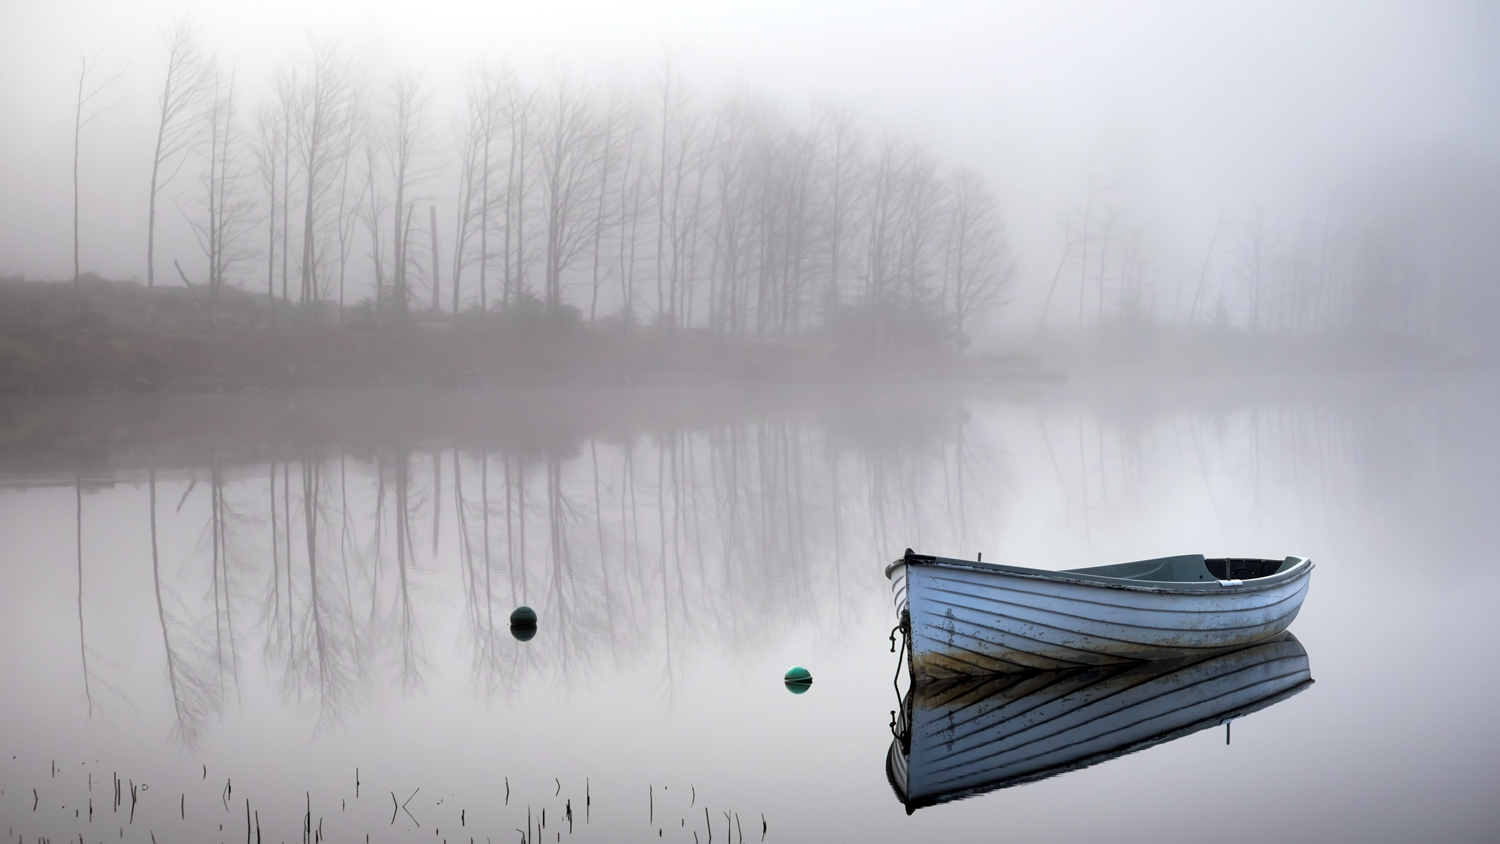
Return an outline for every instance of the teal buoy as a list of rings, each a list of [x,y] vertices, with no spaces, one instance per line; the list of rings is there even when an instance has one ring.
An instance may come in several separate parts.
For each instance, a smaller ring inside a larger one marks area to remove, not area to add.
[[[523,605],[516,608],[510,615],[510,624],[514,627],[535,627],[538,622],[538,617],[535,611],[528,606]]]
[[[802,694],[809,690],[812,684],[812,675],[807,669],[800,666],[794,666],[787,670],[784,676],[784,681],[788,690],[795,694]]]

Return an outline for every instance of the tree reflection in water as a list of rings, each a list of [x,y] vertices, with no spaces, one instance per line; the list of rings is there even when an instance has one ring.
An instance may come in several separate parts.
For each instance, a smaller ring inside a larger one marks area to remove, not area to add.
[[[1328,517],[1330,503],[1361,494],[1372,512],[1406,512],[1431,459],[1466,481],[1475,494],[1430,514],[1436,520],[1471,518],[1497,495],[1469,456],[1485,431],[1466,422],[1486,418],[1460,397],[1414,403],[1419,415],[1381,411],[1383,398],[1354,395],[1321,405],[1246,397],[1132,395],[1119,401],[1065,394],[998,416],[993,403],[971,420],[966,397],[846,403],[836,399],[768,409],[695,403],[652,413],[593,405],[507,406],[508,417],[486,417],[467,406],[437,409],[448,427],[362,430],[406,407],[330,415],[340,424],[288,447],[276,428],[191,449],[166,436],[117,452],[108,470],[91,465],[41,483],[72,485],[80,589],[90,575],[91,519],[117,506],[149,518],[149,542],[119,552],[150,557],[151,585],[176,733],[188,744],[256,684],[268,682],[286,704],[329,726],[390,688],[409,695],[465,670],[475,700],[502,703],[537,679],[564,692],[605,671],[650,675],[667,700],[704,656],[749,652],[791,630],[834,637],[889,605],[877,568],[908,544],[972,554],[971,531],[990,537],[1019,501],[1055,495],[1057,522],[1046,529],[1074,545],[1058,552],[1078,564],[1101,562],[1095,534],[1118,536],[1122,525],[1151,517],[1165,490],[1187,485],[1221,521],[1239,506],[1261,513],[1271,490],[1289,490],[1309,519]],[[102,629],[80,603],[81,668],[89,706],[115,675],[91,645]],[[509,635],[508,613],[524,602],[542,615],[538,637],[523,644]],[[1415,445],[1434,429],[1450,432],[1438,453]],[[114,485],[84,500],[101,478]],[[309,420],[285,426],[304,435]]]
[[[685,667],[706,646],[732,650],[791,623],[837,631],[858,603],[845,568],[882,559],[896,545],[921,540],[936,527],[962,548],[966,521],[995,503],[964,498],[976,472],[998,477],[999,463],[963,437],[964,418],[945,404],[876,421],[853,414],[834,420],[769,416],[696,426],[661,425],[641,434],[523,438],[482,448],[407,443],[300,448],[296,453],[224,446],[159,471],[159,459],[148,451],[143,483],[150,524],[152,585],[177,738],[191,747],[257,677],[266,677],[283,702],[330,727],[387,684],[413,694],[450,662],[431,653],[434,632],[457,620],[473,693],[481,701],[501,701],[544,672],[565,691],[595,672],[624,668],[654,672],[669,699]],[[525,644],[510,636],[509,611],[523,602],[538,609],[541,634]],[[79,587],[87,515],[78,493]],[[85,682],[95,679],[84,647]]]

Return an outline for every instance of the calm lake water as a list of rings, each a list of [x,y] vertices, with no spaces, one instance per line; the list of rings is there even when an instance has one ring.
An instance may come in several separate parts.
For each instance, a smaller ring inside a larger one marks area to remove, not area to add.
[[[1500,836],[1497,589],[1500,585],[1500,388],[1486,380],[1332,382],[1129,382],[1004,392],[903,388],[704,393],[513,392],[42,401],[0,404],[0,792],[0,825],[12,841],[244,841],[300,839],[360,841],[645,841],[1488,841]],[[1317,683],[1302,693],[1234,722],[1232,745],[1215,727],[1083,770],[908,814],[886,780],[897,662],[889,637],[895,618],[883,567],[905,549],[1059,569],[1178,553],[1313,558],[1318,568],[1294,631]],[[523,602],[542,617],[532,641],[514,639],[506,619]],[[794,663],[814,672],[809,693],[790,695],[780,677]]]

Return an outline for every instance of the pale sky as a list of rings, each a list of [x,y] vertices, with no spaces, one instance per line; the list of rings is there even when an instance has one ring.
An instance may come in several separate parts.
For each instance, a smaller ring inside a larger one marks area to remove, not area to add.
[[[1263,208],[1290,218],[1317,208],[1337,182],[1412,156],[1471,156],[1494,162],[1500,144],[1500,11],[1484,3],[1296,2],[902,3],[880,2],[431,2],[308,0],[243,3],[50,0],[6,0],[0,4],[0,272],[71,277],[71,107],[79,55],[97,56],[102,73],[125,68],[113,108],[84,130],[82,171],[83,266],[113,277],[144,276],[144,207],[154,127],[151,111],[165,62],[159,32],[182,14],[197,20],[208,46],[234,65],[250,94],[312,34],[335,37],[377,76],[399,67],[419,69],[440,89],[475,59],[508,61],[535,78],[560,67],[603,86],[648,77],[668,54],[706,101],[733,84],[762,92],[796,109],[824,96],[858,110],[872,131],[885,126],[924,142],[945,165],[974,167],[999,193],[1026,286],[1045,285],[1061,248],[1058,215],[1079,203],[1089,167],[1107,176],[1129,214],[1155,233],[1163,265],[1198,251],[1219,212]]]

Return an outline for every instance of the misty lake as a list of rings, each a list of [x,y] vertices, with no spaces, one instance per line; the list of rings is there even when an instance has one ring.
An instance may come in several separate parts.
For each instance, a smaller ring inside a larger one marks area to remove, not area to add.
[[[867,387],[730,390],[404,392],[8,400],[0,406],[0,678],[0,823],[11,840],[154,841],[836,841],[1480,841],[1500,826],[1495,591],[1500,585],[1500,385],[1484,380],[1121,380],[1030,389]],[[1234,722],[1232,744],[1215,728],[1045,780],[908,813],[888,782],[886,760],[899,701],[890,586],[882,570],[906,549],[1057,569],[1182,553],[1312,558],[1318,567],[1293,633],[1306,650],[1314,686]],[[536,637],[520,642],[506,620],[523,603],[541,616]],[[790,695],[781,676],[793,664],[812,670],[811,690]]]

